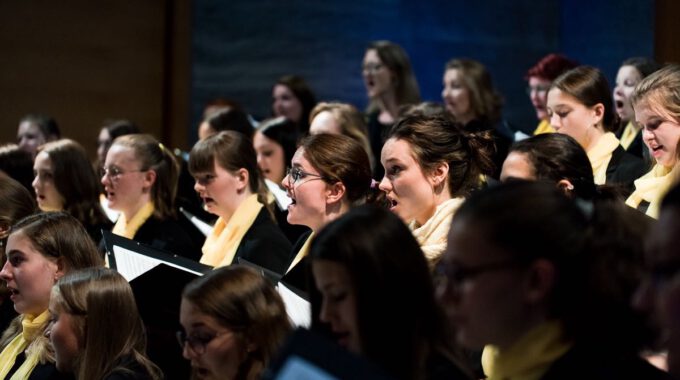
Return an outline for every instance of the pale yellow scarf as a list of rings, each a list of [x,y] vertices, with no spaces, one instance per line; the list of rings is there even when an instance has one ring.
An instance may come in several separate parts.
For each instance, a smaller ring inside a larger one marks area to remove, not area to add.
[[[447,242],[447,237],[452,219],[455,212],[464,201],[464,197],[459,197],[447,200],[440,204],[436,209],[434,214],[422,226],[418,226],[415,220],[408,224],[411,229],[428,261],[431,266],[436,263],[446,248]]]
[[[654,218],[658,218],[660,204],[663,197],[675,182],[674,169],[657,164],[646,174],[635,181],[635,190],[626,201],[627,205],[634,208],[638,207],[642,201],[648,201],[649,205],[645,213],[649,216]]]
[[[138,230],[154,212],[154,207],[152,202],[148,202],[128,221],[127,221],[124,213],[121,213],[112,231],[114,234],[125,237],[129,239],[133,239]]]
[[[603,185],[606,181],[606,174],[608,165],[612,157],[613,151],[621,144],[613,133],[607,132],[599,138],[595,145],[586,153],[592,165],[594,178],[594,183],[598,185]]]
[[[547,133],[554,133],[555,131],[553,127],[551,125],[548,120],[541,120],[537,127],[533,133],[535,135],[537,135]]]
[[[286,272],[287,273],[295,267],[302,259],[308,255],[310,247],[310,245],[314,235],[314,233],[312,232],[296,255],[294,259]]]
[[[561,323],[557,321],[550,321],[537,326],[522,337],[508,349],[504,351],[493,345],[487,345],[482,354],[482,366],[488,380],[538,380],[545,374],[553,363],[571,348],[572,344],[564,339],[563,328]]]
[[[207,237],[202,249],[203,254],[200,260],[201,263],[215,267],[215,268],[229,265],[232,263],[238,247],[245,234],[249,230],[263,206],[258,200],[256,194],[252,194],[247,197],[239,206],[227,222],[222,217],[218,218],[212,231]]]
[[[640,129],[636,127],[631,120],[626,126],[621,134],[620,143],[624,149],[628,150],[628,149],[634,140],[637,135],[640,131]]]
[[[9,380],[20,380],[27,379],[39,361],[39,357],[40,353],[35,350],[28,351],[27,347],[38,335],[43,333],[47,325],[50,314],[47,310],[37,316],[24,315],[22,319],[22,332],[15,337],[4,349],[0,354],[0,379],[6,379],[9,372],[14,365],[17,356],[26,350],[26,359]]]

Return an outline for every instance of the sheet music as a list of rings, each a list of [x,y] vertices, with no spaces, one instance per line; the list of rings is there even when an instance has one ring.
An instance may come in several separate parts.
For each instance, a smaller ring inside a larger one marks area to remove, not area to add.
[[[275,378],[277,380],[334,380],[338,379],[315,365],[297,356],[294,356],[288,359],[279,373]]]
[[[291,198],[287,195],[286,191],[282,189],[279,185],[269,179],[265,179],[265,183],[270,191],[274,197],[278,206],[282,210],[286,210],[288,206],[292,202]]]
[[[117,271],[129,282],[141,275],[152,269],[160,264],[164,264],[187,272],[201,276],[203,273],[189,269],[185,267],[166,261],[152,258],[148,256],[140,254],[134,251],[118,246],[113,246],[113,253],[115,256]]]
[[[280,281],[277,286],[277,290],[284,302],[288,316],[292,323],[297,327],[302,327],[309,328],[311,324],[311,304],[305,299],[300,297],[282,283]]]
[[[185,210],[184,208],[180,208],[180,210],[187,219],[202,233],[207,236],[212,232],[213,226],[197,217],[190,212]]]

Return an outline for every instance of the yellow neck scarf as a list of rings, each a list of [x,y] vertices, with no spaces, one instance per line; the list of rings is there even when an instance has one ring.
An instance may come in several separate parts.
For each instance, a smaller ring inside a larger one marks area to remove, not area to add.
[[[552,364],[572,347],[572,343],[565,341],[563,334],[563,328],[561,323],[557,321],[551,321],[542,324],[531,330],[505,351],[500,351],[498,347],[491,345],[485,347],[482,356],[482,365],[488,380],[538,380],[546,373]]]
[[[14,365],[16,360],[17,356],[26,351],[26,359],[13,375],[10,380],[27,379],[39,360],[39,352],[32,351],[28,352],[27,347],[37,336],[43,332],[47,325],[49,317],[49,311],[46,310],[38,316],[24,315],[22,319],[22,333],[17,335],[5,348],[0,354],[0,379],[5,379],[8,373]]]
[[[534,132],[533,134],[536,135],[547,133],[554,133],[555,131],[553,127],[551,125],[548,120],[541,120]]]
[[[656,164],[651,171],[638,179],[634,182],[635,186],[635,190],[626,201],[626,204],[636,209],[642,201],[650,202],[646,212],[649,217],[658,218],[660,204],[663,197],[675,182],[674,170],[658,164]]]
[[[263,206],[257,199],[257,194],[252,194],[242,202],[228,221],[225,221],[222,217],[218,218],[212,231],[207,237],[202,249],[203,254],[200,260],[201,263],[213,266],[214,268],[230,265],[233,260],[240,242],[255,220]]]
[[[606,174],[607,168],[612,156],[613,151],[620,145],[619,141],[613,133],[607,132],[599,138],[595,145],[586,153],[592,165],[595,185],[603,185],[606,181]]]
[[[294,259],[286,272],[287,273],[300,262],[303,258],[307,256],[309,251],[311,242],[314,235],[314,232],[312,232],[296,255]]]
[[[127,221],[124,213],[121,213],[112,231],[114,234],[125,237],[132,240],[138,230],[154,212],[154,207],[152,201],[144,205],[130,220],[129,222]]]
[[[640,129],[636,127],[632,121],[630,121],[623,130],[620,140],[622,147],[627,150],[630,146],[639,132],[640,132]]]
[[[408,224],[418,242],[430,265],[435,264],[443,253],[446,248],[447,242],[447,237],[452,219],[455,212],[465,200],[463,197],[458,197],[447,200],[440,204],[436,209],[434,214],[422,226],[418,226],[415,220]]]

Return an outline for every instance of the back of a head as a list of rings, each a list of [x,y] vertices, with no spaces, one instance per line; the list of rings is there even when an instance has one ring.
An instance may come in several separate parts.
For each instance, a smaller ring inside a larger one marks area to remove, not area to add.
[[[431,116],[415,112],[398,120],[388,134],[387,138],[403,140],[409,144],[416,160],[426,174],[431,171],[439,164],[445,161],[449,166],[448,180],[450,193],[453,197],[466,196],[480,185],[480,175],[490,175],[494,169],[492,156],[495,149],[493,140],[490,134],[486,132],[471,133],[463,131],[447,114],[439,114]]]
[[[618,129],[619,125],[619,118],[614,109],[613,102],[612,92],[606,77],[601,70],[591,66],[579,66],[564,73],[554,80],[550,88],[555,88],[574,98],[579,102],[587,107],[593,107],[600,103],[604,106],[603,125],[605,132],[612,132]]]
[[[433,287],[426,260],[417,242],[408,228],[395,214],[387,210],[371,206],[361,206],[351,210],[323,228],[311,243],[310,256],[313,261],[330,261],[346,267],[356,299],[356,306],[362,352],[370,359],[394,374],[408,377],[403,371],[409,372],[417,369],[423,350],[431,349],[435,342],[444,337],[443,326],[434,298]],[[313,327],[323,330],[319,316],[322,299],[318,290],[312,288],[312,305]],[[399,338],[392,340],[388,338],[396,330],[400,331]]]
[[[492,123],[496,123],[501,119],[501,115],[503,103],[503,98],[497,91],[494,86],[490,72],[487,69],[483,64],[475,60],[463,58],[464,59],[452,59],[445,65],[445,70],[455,69],[459,71],[460,75],[465,86],[470,94],[470,106],[475,115],[475,118]]]
[[[20,183],[32,194],[34,193],[32,182],[34,178],[33,171],[33,158],[31,153],[21,149],[15,144],[8,144],[0,147],[0,172],[3,172]]]
[[[300,148],[304,149],[304,156],[321,175],[329,181],[341,182],[345,185],[347,199],[354,204],[362,203],[369,192],[372,181],[372,175],[370,163],[367,153],[361,144],[349,137],[343,135],[320,134],[307,136],[300,143]]]
[[[31,240],[34,247],[44,256],[50,258],[63,258],[66,272],[79,269],[102,266],[103,260],[95,245],[80,222],[65,212],[44,212],[31,215],[22,219],[13,225],[10,234],[21,233]]]
[[[252,139],[255,130],[249,120],[247,115],[241,108],[233,107],[226,107],[211,114],[207,117],[206,121],[210,126],[212,130],[216,133],[223,131],[235,131],[241,133],[251,139]]]
[[[239,368],[238,378],[250,378],[264,369],[278,349],[286,335],[290,332],[291,328],[283,302],[272,284],[265,278],[254,270],[244,266],[230,266],[219,268],[189,283],[184,289],[182,297],[202,313],[213,318],[221,325],[239,334],[242,344],[253,345],[254,350],[248,353],[243,364]]]
[[[123,119],[117,120],[108,120],[104,122],[102,127],[108,131],[111,141],[115,140],[116,138],[124,135],[141,133],[141,131],[137,125],[131,121]]]
[[[535,179],[540,180],[545,180],[555,183],[565,179],[573,185],[573,194],[583,199],[592,199],[596,196],[597,188],[595,184],[591,164],[585,151],[576,140],[566,134],[540,134],[516,143],[511,147],[510,152],[519,152],[525,154],[533,167]]]
[[[552,81],[554,80],[563,73],[578,66],[578,63],[563,55],[552,53],[547,55],[540,60],[526,72],[525,79],[527,80],[531,77],[537,77],[545,80]]]
[[[680,121],[680,65],[676,64],[669,64],[647,76],[637,85],[631,96],[631,103],[635,109],[643,103],[647,104],[653,111],[662,115],[666,114],[674,118],[675,123]]]
[[[413,72],[410,60],[405,50],[399,45],[389,41],[381,40],[372,42],[367,46],[366,50],[375,50],[382,63],[393,73],[395,77],[394,82],[396,86],[396,98],[398,105],[420,103],[420,93],[417,81]]]
[[[154,182],[151,187],[151,199],[154,204],[154,216],[163,219],[175,216],[175,212],[174,205],[177,188],[179,173],[179,166],[172,152],[152,136],[147,134],[132,134],[119,137],[113,142],[112,146],[121,146],[131,150],[136,160],[138,160],[143,171],[152,170],[157,174]]]
[[[85,150],[81,145],[71,139],[62,139],[44,144],[38,152],[47,154],[51,162],[55,187],[64,199],[64,209],[79,220],[88,224],[93,223],[98,224],[106,221],[106,217],[99,203],[99,181],[90,163]]]
[[[0,241],[4,241],[8,235],[7,232],[12,225],[19,220],[34,213],[37,206],[34,198],[21,184],[10,177],[0,173],[0,203],[2,206],[0,213],[0,231],[4,231],[0,235]],[[0,244],[0,247],[4,247],[4,244]],[[5,253],[0,251],[0,254]]]

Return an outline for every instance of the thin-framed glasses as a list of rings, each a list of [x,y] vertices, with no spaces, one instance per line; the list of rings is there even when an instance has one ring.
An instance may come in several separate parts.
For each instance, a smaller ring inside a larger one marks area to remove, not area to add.
[[[232,332],[230,331],[225,331],[207,334],[200,334],[187,336],[185,332],[181,330],[176,332],[176,337],[179,344],[182,349],[188,344],[189,348],[197,355],[201,355],[206,352],[206,347],[211,341],[220,336]]]
[[[464,266],[457,264],[449,264],[441,263],[435,268],[434,279],[436,286],[449,286],[447,285],[459,286],[465,282],[487,272],[507,270],[510,269],[515,268],[521,265],[517,260],[505,260],[503,261],[494,262],[473,266]]]
[[[323,176],[318,174],[310,173],[304,171],[298,167],[294,167],[289,169],[287,173],[288,181],[289,185],[292,186],[299,183],[302,180],[308,177],[312,177],[316,179],[320,179],[326,181],[326,178]]]
[[[124,171],[119,168],[115,166],[110,166],[108,167],[102,167],[99,171],[100,177],[108,176],[110,179],[115,180],[119,179],[122,175],[129,173],[138,172],[143,172],[146,170],[130,170]]]
[[[365,72],[374,74],[380,70],[384,67],[384,65],[379,63],[368,63],[363,65],[362,66],[362,71]]]

